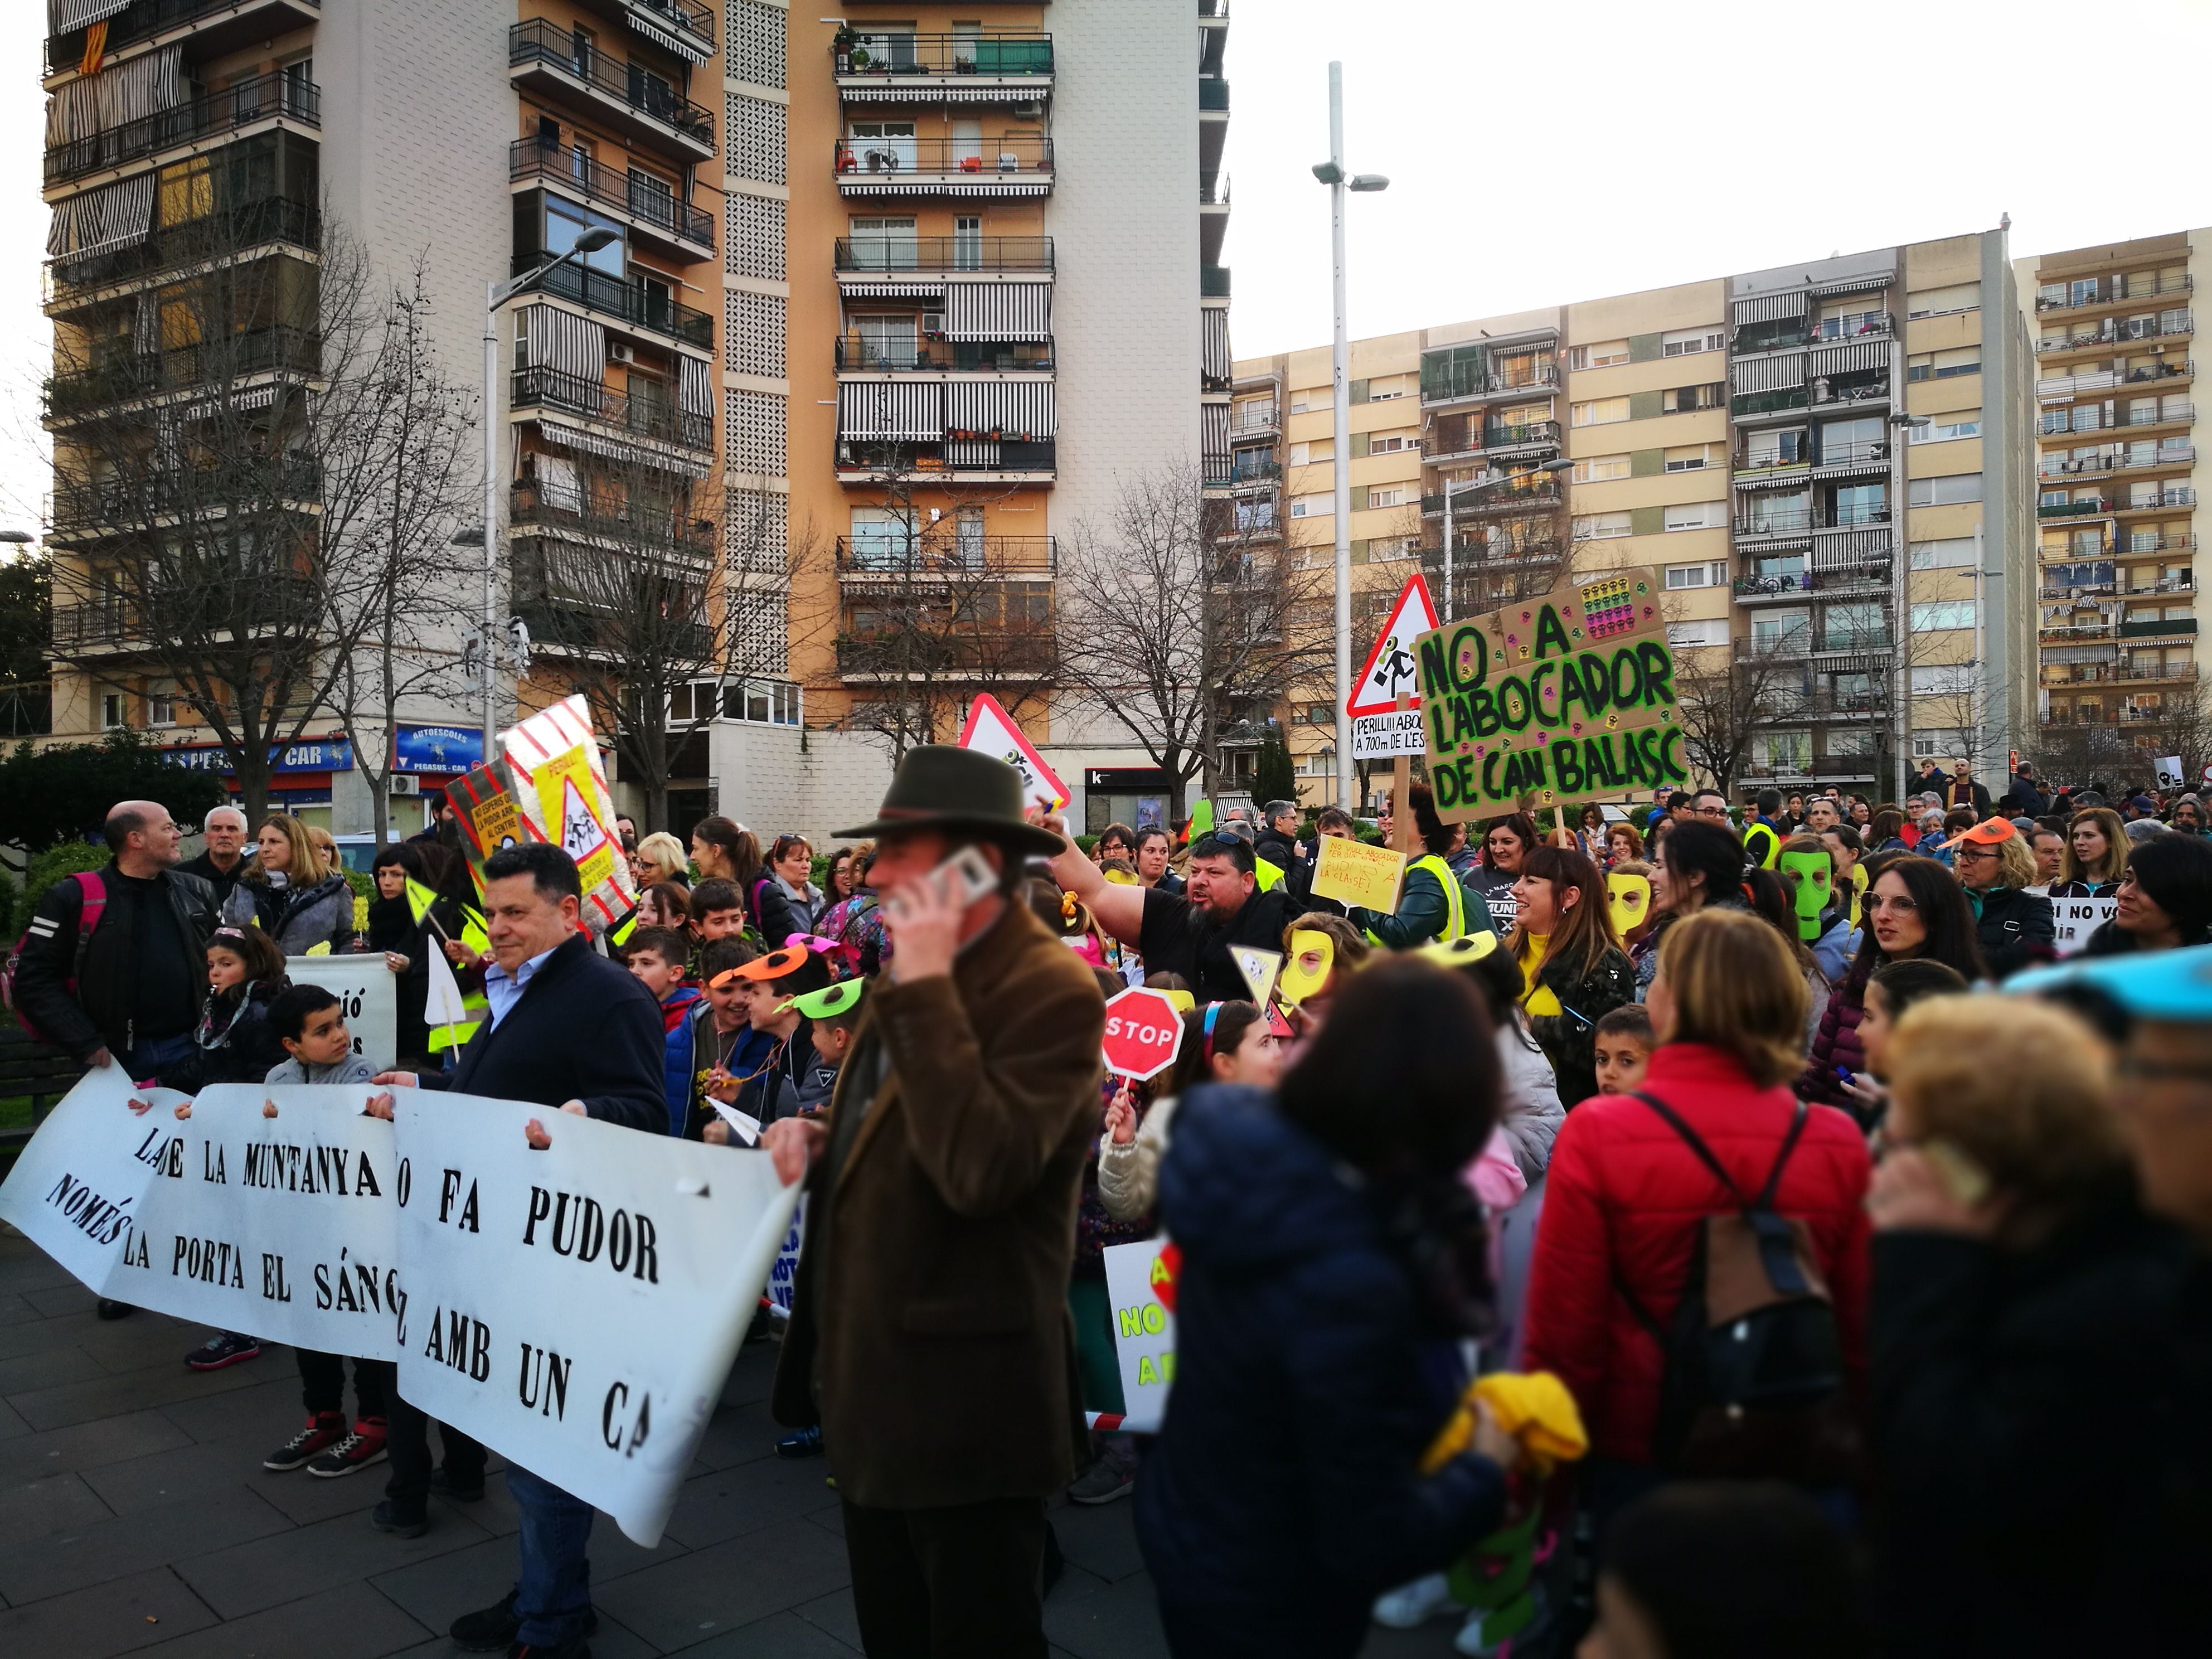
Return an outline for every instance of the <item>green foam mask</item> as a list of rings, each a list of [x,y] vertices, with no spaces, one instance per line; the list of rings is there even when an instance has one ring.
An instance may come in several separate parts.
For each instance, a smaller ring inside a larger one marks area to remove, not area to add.
[[[1791,884],[1799,933],[1803,939],[1811,940],[1820,937],[1821,913],[1829,902],[1832,866],[1828,854],[1785,851],[1779,854],[1778,863],[1783,875]]]

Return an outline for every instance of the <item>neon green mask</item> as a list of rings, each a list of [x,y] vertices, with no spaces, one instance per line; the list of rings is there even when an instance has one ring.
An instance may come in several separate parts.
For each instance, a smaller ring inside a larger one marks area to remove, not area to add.
[[[1802,939],[1812,940],[1820,937],[1821,914],[1830,899],[1832,864],[1826,853],[1782,852],[1778,863],[1784,876],[1792,885],[1799,932]]]

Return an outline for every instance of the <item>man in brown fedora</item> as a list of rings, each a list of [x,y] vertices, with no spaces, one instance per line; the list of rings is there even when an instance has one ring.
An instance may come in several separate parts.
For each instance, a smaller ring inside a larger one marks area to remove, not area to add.
[[[1098,1121],[1103,1000],[1091,970],[1013,897],[1025,857],[1058,854],[1061,839],[1024,821],[1019,775],[979,751],[928,745],[906,753],[874,821],[838,835],[878,844],[871,872],[896,951],[871,994],[827,1115],[772,1123],[763,1139],[787,1182],[809,1175],[808,1234],[772,1402],[777,1420],[797,1428],[818,1423],[840,1493],[860,1636],[875,1659],[1044,1656],[1042,1614],[1046,1495],[1073,1479],[1083,1438],[1066,1297],[1081,1173]],[[999,877],[997,887],[969,901],[941,866],[970,846]]]

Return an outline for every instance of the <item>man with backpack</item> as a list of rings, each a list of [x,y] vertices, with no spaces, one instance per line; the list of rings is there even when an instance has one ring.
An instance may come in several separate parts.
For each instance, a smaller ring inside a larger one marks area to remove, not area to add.
[[[191,1089],[196,1082],[194,1031],[206,989],[205,943],[219,923],[216,899],[208,882],[179,870],[184,830],[158,803],[134,799],[113,806],[102,829],[112,860],[102,871],[66,876],[47,889],[9,962],[7,989],[27,1033],[88,1066],[123,1066],[132,1080]],[[128,1306],[102,1300],[101,1317],[121,1317]]]

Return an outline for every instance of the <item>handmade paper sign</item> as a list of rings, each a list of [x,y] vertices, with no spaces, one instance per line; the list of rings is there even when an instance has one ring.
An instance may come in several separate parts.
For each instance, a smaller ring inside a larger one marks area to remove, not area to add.
[[[2116,915],[2118,897],[2052,897],[2049,901],[2053,913],[2055,951],[2059,957],[2069,957],[2082,950],[2096,930]]]
[[[1025,801],[1041,805],[1048,811],[1056,811],[1071,799],[1065,787],[1002,706],[990,695],[985,692],[974,697],[957,744],[962,748],[977,750],[1006,762],[1022,775]]]
[[[1425,633],[1417,646],[1430,775],[1440,817],[1456,823],[1535,806],[1622,797],[1689,781],[1677,708],[1674,660],[1659,611],[1660,586],[1649,568],[1632,568],[1583,580],[1564,579],[1549,594]]]
[[[1395,910],[1405,864],[1404,854],[1338,836],[1326,836],[1318,838],[1318,856],[1310,890],[1316,896],[1386,915]]]
[[[1176,1277],[1181,1257],[1174,1244],[1164,1237],[1106,1248],[1103,1253],[1124,1399],[1123,1430],[1152,1433],[1160,1428],[1174,1377]]]
[[[596,933],[620,921],[635,905],[636,895],[626,858],[619,857],[613,809],[586,700],[580,693],[530,716],[504,734],[506,758],[514,782],[514,799],[532,836],[562,847],[579,865],[585,922]]]
[[[1231,945],[1229,951],[1241,975],[1252,991],[1254,1002],[1263,1010],[1268,1006],[1283,963],[1282,953],[1261,947]]]

